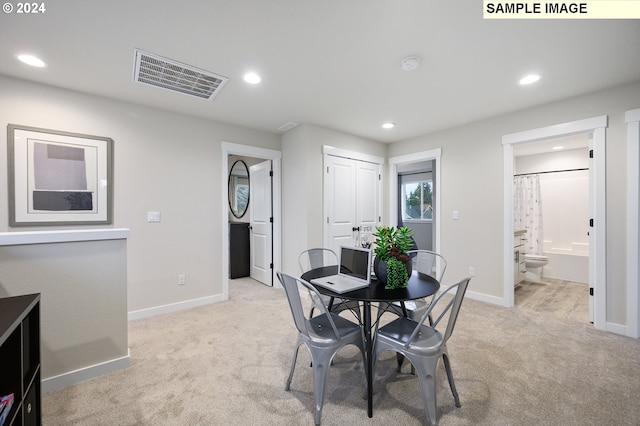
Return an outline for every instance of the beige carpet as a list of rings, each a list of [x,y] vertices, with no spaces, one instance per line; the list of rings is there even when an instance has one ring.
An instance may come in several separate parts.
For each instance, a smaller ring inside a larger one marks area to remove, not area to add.
[[[313,424],[313,393],[308,354],[301,349],[291,391],[285,393],[284,386],[291,360],[295,331],[284,293],[246,279],[230,282],[230,301],[130,322],[131,368],[43,395],[43,425],[270,425]],[[508,309],[467,299],[462,306],[461,315],[449,347],[462,408],[454,406],[442,366],[438,379],[438,420],[441,425],[640,425],[640,341],[595,330],[590,324],[527,308],[523,300],[517,308]],[[406,365],[402,373],[395,373],[395,357],[388,351],[377,364],[373,419],[366,416],[366,401],[361,398],[364,381],[363,367],[356,349],[347,348],[339,353],[331,369],[322,417],[323,425],[420,425],[426,421],[416,379]]]

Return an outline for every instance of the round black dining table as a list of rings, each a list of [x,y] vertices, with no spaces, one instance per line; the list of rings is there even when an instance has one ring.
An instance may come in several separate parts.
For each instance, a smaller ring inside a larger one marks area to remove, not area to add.
[[[361,326],[363,330],[366,362],[365,366],[367,379],[368,417],[372,418],[373,382],[373,343],[371,313],[371,304],[377,302],[400,302],[405,313],[404,302],[423,298],[433,295],[438,291],[440,284],[436,279],[428,275],[413,271],[406,288],[389,290],[385,289],[385,284],[380,282],[373,275],[368,287],[363,288],[343,293],[336,293],[320,285],[313,285],[321,294],[332,297],[331,304],[334,298],[363,302],[363,308]],[[338,274],[338,266],[334,265],[313,269],[302,274],[301,278],[310,283],[312,279]]]

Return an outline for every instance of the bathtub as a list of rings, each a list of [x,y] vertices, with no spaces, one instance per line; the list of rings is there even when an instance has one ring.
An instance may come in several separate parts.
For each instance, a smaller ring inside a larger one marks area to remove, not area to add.
[[[571,281],[583,283],[588,283],[589,279],[589,248],[588,243],[572,243],[570,249],[556,248],[553,247],[545,241],[544,250],[543,254],[549,258],[548,264],[543,268],[542,275],[544,277]]]

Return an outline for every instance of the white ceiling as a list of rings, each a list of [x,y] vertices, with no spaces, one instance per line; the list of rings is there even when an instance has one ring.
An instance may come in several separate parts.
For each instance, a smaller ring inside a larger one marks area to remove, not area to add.
[[[383,0],[193,0],[168,2],[153,0],[117,1],[69,0],[45,3],[46,13],[35,15],[0,14],[0,73],[38,82],[276,133],[285,122],[311,123],[382,142],[392,142],[640,79],[640,20],[482,20],[482,2]],[[134,49],[137,48],[230,78],[215,99],[207,101],[133,82]],[[45,69],[33,69],[14,60],[16,53],[35,53],[49,64]],[[421,66],[415,71],[403,71],[399,61],[408,54],[421,56]],[[516,84],[520,76],[533,71],[544,74],[537,85],[523,87]],[[262,74],[262,83],[254,87],[244,83],[241,76],[249,69]],[[390,131],[380,127],[386,120],[398,124]]]

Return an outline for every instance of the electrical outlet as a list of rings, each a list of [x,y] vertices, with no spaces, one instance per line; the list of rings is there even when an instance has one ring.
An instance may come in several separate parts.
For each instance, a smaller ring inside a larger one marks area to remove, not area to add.
[[[180,274],[179,276],[178,274],[178,285],[185,285],[186,283],[186,276],[184,274]]]
[[[469,275],[473,277],[475,276],[475,267],[469,267]]]

